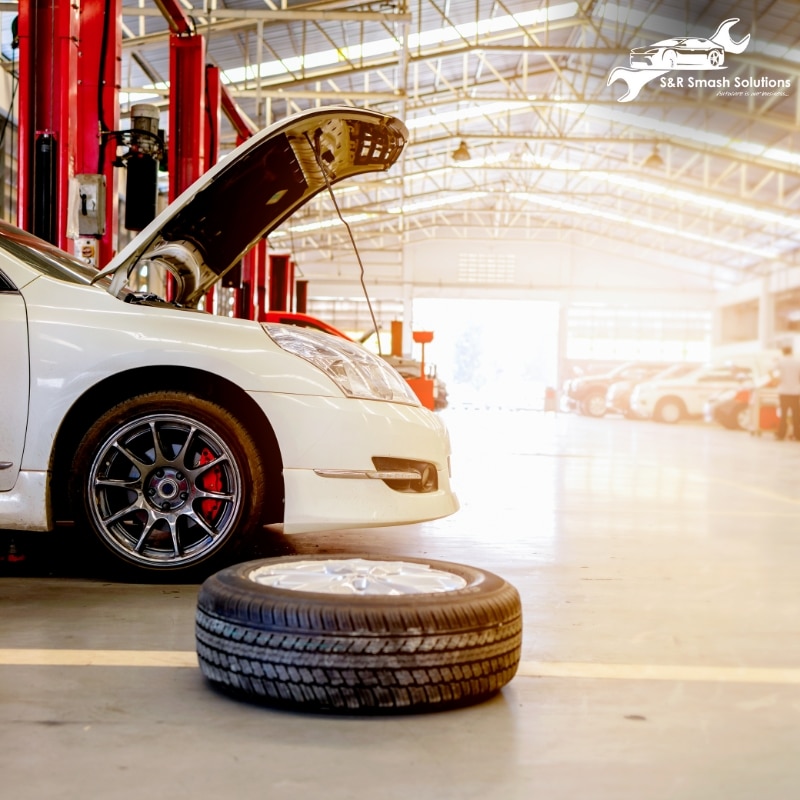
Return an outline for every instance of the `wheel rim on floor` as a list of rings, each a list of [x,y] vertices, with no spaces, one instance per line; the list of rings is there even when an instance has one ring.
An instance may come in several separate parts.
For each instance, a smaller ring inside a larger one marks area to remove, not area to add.
[[[249,573],[248,578],[258,584],[296,591],[329,594],[347,594],[360,596],[409,595],[453,591],[464,588],[468,583],[461,576],[423,564],[400,561],[378,561],[360,558],[339,559],[299,561],[259,567]]]

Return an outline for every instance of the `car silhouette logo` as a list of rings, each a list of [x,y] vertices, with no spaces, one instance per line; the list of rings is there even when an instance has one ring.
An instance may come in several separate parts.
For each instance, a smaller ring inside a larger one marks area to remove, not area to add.
[[[631,51],[630,64],[633,69],[661,69],[672,70],[682,68],[718,69],[724,65],[725,48],[710,39],[685,37],[662,40],[648,47],[635,48]]]
[[[745,50],[749,43],[750,34],[735,42],[730,33],[731,28],[739,22],[739,18],[730,18],[721,23],[714,35],[709,38],[695,37],[676,37],[663,40],[648,46],[633,48],[630,53],[630,68],[615,67],[608,76],[607,86],[621,79],[628,85],[628,91],[617,101],[629,102],[635,98],[646,84],[665,73],[675,70],[718,70],[724,68],[727,53],[739,54]]]

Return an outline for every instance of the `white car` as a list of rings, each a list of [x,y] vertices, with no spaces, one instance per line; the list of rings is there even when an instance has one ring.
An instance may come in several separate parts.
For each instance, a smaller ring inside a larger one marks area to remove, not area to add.
[[[751,377],[751,369],[734,365],[702,367],[680,377],[649,381],[637,385],[631,394],[630,405],[633,414],[642,418],[651,418],[657,421],[673,424],[685,419],[702,417],[706,401],[712,396],[722,390],[738,386]]]
[[[46,242],[2,222],[0,232],[0,529],[45,531],[66,520],[92,532],[119,561],[145,571],[187,570],[267,527],[285,534],[412,523],[447,516],[459,508],[449,475],[449,434],[438,416],[423,408],[400,374],[358,344],[299,328],[216,316],[196,310],[200,298],[257,241],[318,192],[353,174],[389,169],[403,148],[408,133],[400,120],[363,109],[328,107],[298,114],[253,136],[180,196],[100,273]],[[131,290],[128,278],[142,266],[171,273],[176,293],[171,301]]]

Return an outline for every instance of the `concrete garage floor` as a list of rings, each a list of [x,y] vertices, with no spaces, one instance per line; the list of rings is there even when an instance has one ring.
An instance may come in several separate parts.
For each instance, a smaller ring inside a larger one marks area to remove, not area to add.
[[[800,791],[800,445],[699,424],[665,425],[532,412],[445,411],[454,441],[454,470],[463,509],[449,520],[395,529],[294,537],[289,543],[299,552],[369,551],[467,562],[500,573],[519,588],[524,608],[523,658],[518,676],[495,698],[473,707],[418,716],[349,718],[277,711],[232,700],[211,690],[193,665],[196,585],[114,584],[69,556],[64,537],[25,538],[28,560],[5,567],[0,594],[0,790],[8,799],[277,798],[412,798],[416,800],[645,799],[787,800]],[[79,665],[64,666],[63,649],[75,651]],[[102,665],[110,650],[118,652],[119,665]]]

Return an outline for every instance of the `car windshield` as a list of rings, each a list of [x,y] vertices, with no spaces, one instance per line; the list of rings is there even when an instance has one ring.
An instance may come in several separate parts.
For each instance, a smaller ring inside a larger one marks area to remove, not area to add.
[[[41,239],[6,222],[0,220],[0,247],[27,265],[52,278],[74,283],[89,284],[97,274],[97,269],[85,264],[59,248]]]
[[[655,375],[654,380],[660,380],[668,378],[678,378],[688,374],[697,370],[698,366],[695,364],[676,364]]]

